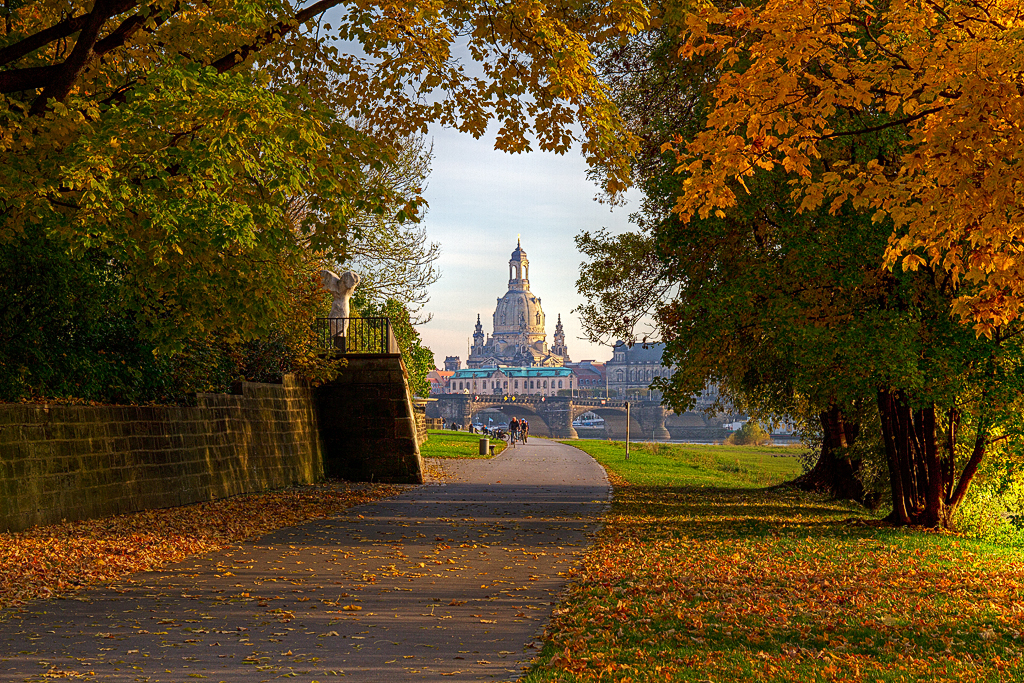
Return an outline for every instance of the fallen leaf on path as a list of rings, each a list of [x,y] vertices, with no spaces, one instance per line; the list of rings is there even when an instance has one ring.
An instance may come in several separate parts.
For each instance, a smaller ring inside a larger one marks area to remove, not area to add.
[[[135,572],[155,569],[194,555],[205,553],[311,519],[333,516],[352,506],[391,496],[402,490],[398,486],[358,484],[335,481],[322,485],[297,487],[286,491],[240,496],[230,499],[89,520],[35,527],[26,531],[0,533],[0,609],[42,598],[50,598],[94,584],[108,582]],[[228,571],[221,576],[235,576]]]

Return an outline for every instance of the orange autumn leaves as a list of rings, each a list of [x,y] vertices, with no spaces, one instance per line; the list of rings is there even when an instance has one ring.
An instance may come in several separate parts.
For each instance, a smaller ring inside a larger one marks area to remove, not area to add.
[[[728,681],[875,681],[879,680],[980,681],[1010,680],[1020,673],[1024,642],[1024,565],[1017,558],[980,554],[977,547],[946,534],[895,531],[849,519],[852,509],[785,490],[751,491],[617,486],[616,502],[602,535],[548,628],[549,654],[528,680],[619,681],[701,680]]]
[[[677,171],[688,176],[675,208],[682,217],[723,215],[734,203],[745,179],[760,170],[783,169],[791,177],[792,193],[801,210],[837,209],[845,202],[895,226],[884,264],[913,270],[926,265],[945,273],[960,290],[953,310],[984,334],[1020,316],[1024,299],[1024,14],[1017,0],[872,3],[868,1],[771,0],[757,9],[738,7],[726,11],[710,5],[686,18],[680,56],[717,55],[721,72],[705,129],[688,142],[680,138],[664,146],[677,154]],[[891,146],[892,154],[874,154],[878,139]]]
[[[146,511],[122,516],[32,528],[25,532],[0,534],[0,609],[22,604],[33,599],[52,597],[93,584],[115,580],[134,572],[154,569],[189,556],[208,552],[291,525],[337,514],[349,507],[394,495],[401,487],[385,485],[366,485],[334,482],[326,485],[248,496],[176,508]]]

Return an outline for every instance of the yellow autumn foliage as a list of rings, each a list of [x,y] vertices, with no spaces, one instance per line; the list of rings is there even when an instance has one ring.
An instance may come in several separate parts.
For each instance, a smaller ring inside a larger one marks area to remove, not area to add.
[[[684,220],[733,207],[741,180],[761,169],[783,168],[792,178],[792,193],[802,211],[828,206],[835,213],[845,202],[895,225],[884,266],[915,269],[927,264],[960,288],[953,310],[984,335],[1020,316],[1024,302],[1024,17],[1019,0],[864,1],[770,0],[760,8],[707,6],[687,16],[681,57],[717,55],[721,74],[705,129],[686,145],[679,139],[664,146],[677,154],[677,172],[687,176],[675,209]],[[865,158],[857,144],[867,136],[892,135],[893,156]]]

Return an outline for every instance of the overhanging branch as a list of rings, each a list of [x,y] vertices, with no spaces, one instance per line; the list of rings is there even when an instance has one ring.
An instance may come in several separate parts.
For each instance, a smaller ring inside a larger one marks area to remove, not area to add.
[[[877,126],[849,131],[838,132],[822,136],[818,139],[827,139],[848,136],[854,136],[872,133],[898,126],[904,125],[938,112],[945,108],[940,106],[925,110],[915,115],[892,121]]]
[[[282,38],[296,30],[301,24],[326,11],[344,2],[344,0],[322,0],[301,11],[287,21],[280,21],[264,31],[251,42],[237,48],[210,64],[220,73],[228,71],[243,63],[254,53],[258,52],[263,48],[281,40]]]

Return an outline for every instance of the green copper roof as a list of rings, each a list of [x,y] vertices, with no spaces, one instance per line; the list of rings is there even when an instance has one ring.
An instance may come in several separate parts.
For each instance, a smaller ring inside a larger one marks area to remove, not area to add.
[[[490,378],[500,373],[505,377],[520,378],[568,377],[573,374],[571,368],[561,367],[501,367],[495,368],[462,369],[455,371],[449,380]]]

